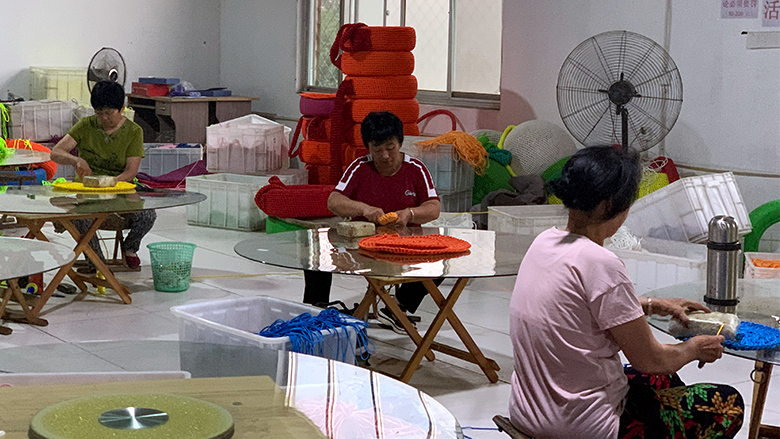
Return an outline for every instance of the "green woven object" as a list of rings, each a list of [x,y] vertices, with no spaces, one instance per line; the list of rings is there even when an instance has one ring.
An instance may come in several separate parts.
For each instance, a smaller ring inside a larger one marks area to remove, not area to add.
[[[284,232],[301,230],[305,230],[307,228],[302,226],[286,222],[281,219],[274,217],[268,217],[266,221],[266,228],[265,230],[266,234],[270,234]]]
[[[488,166],[485,170],[485,175],[481,176],[475,173],[473,193],[472,204],[477,204],[481,203],[484,197],[489,193],[496,190],[503,189],[514,190],[509,183],[510,175],[507,168],[494,160],[489,159]]]
[[[194,249],[197,248],[195,244],[180,242],[159,242],[148,244],[151,262],[152,272],[155,290],[162,292],[179,292],[187,290],[189,286]]]
[[[541,175],[545,182],[549,182],[556,179],[560,178],[563,166],[567,163],[571,156],[568,156],[561,159],[546,169]]]

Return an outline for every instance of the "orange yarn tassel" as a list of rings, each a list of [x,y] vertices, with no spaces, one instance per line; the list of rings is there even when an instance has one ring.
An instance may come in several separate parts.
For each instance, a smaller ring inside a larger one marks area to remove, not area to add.
[[[440,136],[424,141],[418,141],[417,145],[422,149],[428,148],[431,149],[441,144],[445,145],[450,144],[454,147],[460,158],[475,168],[475,172],[479,175],[483,175],[488,162],[487,160],[488,152],[476,138],[464,132],[458,131],[451,131]]]

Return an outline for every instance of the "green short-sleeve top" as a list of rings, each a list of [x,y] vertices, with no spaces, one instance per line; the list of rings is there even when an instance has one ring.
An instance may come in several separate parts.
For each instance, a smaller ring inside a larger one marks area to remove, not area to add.
[[[128,157],[144,157],[142,127],[127,119],[118,130],[109,135],[100,126],[97,118],[93,115],[82,119],[71,128],[68,134],[76,140],[79,154],[89,165],[94,175],[119,176],[125,169]]]

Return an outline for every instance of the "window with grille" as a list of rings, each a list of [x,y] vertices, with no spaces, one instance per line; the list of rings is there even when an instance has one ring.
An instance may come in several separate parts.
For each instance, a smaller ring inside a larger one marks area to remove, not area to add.
[[[418,100],[422,103],[490,108],[497,108],[500,94],[501,54],[501,0],[304,0],[299,11],[299,65],[298,90],[326,91],[335,89],[342,78],[341,72],[330,62],[329,51],[341,24],[360,22],[373,26],[410,26],[416,29],[417,41],[415,49],[415,72],[419,86]]]

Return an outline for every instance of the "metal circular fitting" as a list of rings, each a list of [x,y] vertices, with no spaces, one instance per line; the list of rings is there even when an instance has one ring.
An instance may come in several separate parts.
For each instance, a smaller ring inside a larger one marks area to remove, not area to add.
[[[167,413],[154,409],[135,407],[126,407],[126,408],[107,411],[101,414],[98,419],[99,423],[106,427],[119,430],[138,430],[156,427],[168,423],[169,417]]]

